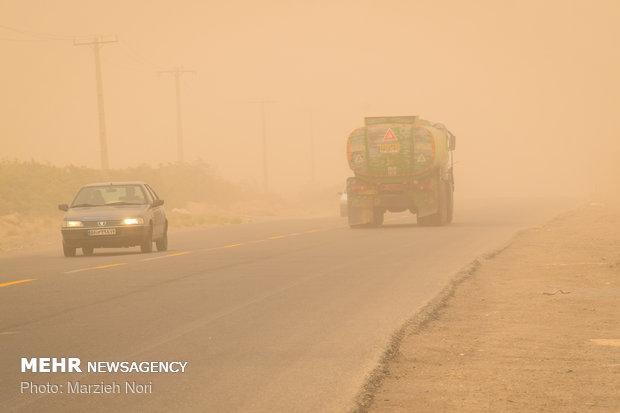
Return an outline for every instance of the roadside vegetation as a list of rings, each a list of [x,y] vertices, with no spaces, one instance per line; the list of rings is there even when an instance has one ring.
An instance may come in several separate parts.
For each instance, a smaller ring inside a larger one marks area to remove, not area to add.
[[[5,160],[0,162],[0,215],[16,213],[43,216],[55,213],[58,203],[69,203],[79,187],[85,184],[95,182],[142,180],[151,184],[170,208],[184,208],[189,203],[208,203],[215,206],[226,208],[235,203],[257,197],[257,191],[250,187],[232,183],[221,178],[205,162],[163,164],[156,167],[145,165],[129,168],[105,171],[90,168],[75,166],[60,167],[48,164],[31,161],[27,162]]]
[[[95,182],[141,180],[148,182],[157,190],[160,197],[165,200],[169,218],[173,226],[184,226],[240,223],[249,220],[240,205],[254,205],[258,213],[269,213],[269,200],[250,185],[232,183],[218,176],[209,165],[203,162],[164,164],[155,167],[146,165],[129,168],[105,171],[72,165],[61,167],[33,161],[0,160],[0,251],[28,246],[40,238],[49,239],[56,231],[62,214],[57,208],[58,204],[70,203],[77,190],[84,184]]]
[[[171,226],[176,227],[236,224],[269,217],[300,216],[336,213],[336,188],[317,190],[305,188],[293,199],[286,199],[273,194],[265,194],[253,184],[231,182],[221,177],[205,162],[178,163],[162,164],[155,166],[146,165],[106,171],[78,166],[60,166],[32,161],[0,160],[0,251],[29,245],[38,238],[48,238],[57,232],[62,214],[57,208],[58,204],[69,203],[82,185],[95,182],[122,181],[144,181],[149,183],[164,201]]]

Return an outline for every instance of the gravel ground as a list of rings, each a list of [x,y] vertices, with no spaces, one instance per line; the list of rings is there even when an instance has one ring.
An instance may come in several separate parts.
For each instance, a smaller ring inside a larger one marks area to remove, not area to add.
[[[578,412],[619,412],[620,405],[620,209],[599,204],[591,205],[563,215],[541,227],[530,229],[518,235],[507,249],[483,261],[474,274],[459,285],[447,301],[422,328],[412,328],[401,342],[397,352],[386,364],[386,373],[365,410],[375,411],[432,412],[447,411],[462,412],[497,411]]]

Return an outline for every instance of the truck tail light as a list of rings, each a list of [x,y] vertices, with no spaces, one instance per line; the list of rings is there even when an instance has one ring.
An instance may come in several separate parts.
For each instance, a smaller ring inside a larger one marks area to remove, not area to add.
[[[355,194],[374,193],[376,192],[374,187],[370,185],[360,181],[355,181],[350,183],[348,190],[350,193]]]
[[[379,188],[380,192],[390,192],[395,193],[404,192],[406,188],[406,185],[399,183],[392,183],[388,184],[381,184]]]

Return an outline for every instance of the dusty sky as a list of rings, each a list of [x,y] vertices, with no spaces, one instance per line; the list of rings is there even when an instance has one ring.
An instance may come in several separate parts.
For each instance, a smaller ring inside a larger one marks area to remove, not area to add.
[[[620,94],[620,54],[618,47],[620,4],[616,1],[443,1],[439,0],[401,1],[162,1],[0,1],[0,49],[2,57],[0,84],[0,158],[16,158],[97,166],[99,161],[93,56],[90,48],[73,46],[71,37],[96,34],[117,35],[120,41],[102,49],[106,113],[112,167],[172,161],[176,158],[173,78],[157,75],[155,71],[179,65],[198,71],[182,79],[187,159],[201,158],[213,164],[224,177],[261,181],[260,112],[254,101],[261,99],[276,101],[268,106],[267,121],[270,178],[276,191],[291,191],[310,180],[309,147],[311,129],[314,136],[319,184],[342,183],[349,174],[344,153],[347,132],[362,124],[364,115],[417,115],[446,124],[457,136],[457,191],[462,195],[530,195],[587,193],[620,175],[616,162],[620,154],[616,111]]]

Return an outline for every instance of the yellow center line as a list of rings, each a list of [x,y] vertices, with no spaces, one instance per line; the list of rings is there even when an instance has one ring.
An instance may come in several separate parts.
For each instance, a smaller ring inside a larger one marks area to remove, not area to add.
[[[620,339],[590,339],[590,342],[597,345],[607,346],[620,347]]]
[[[108,264],[92,267],[78,269],[65,272],[65,274],[68,274],[86,271],[92,270],[103,269],[105,269],[120,266],[127,265],[127,263],[111,263],[113,264]]]
[[[234,243],[236,244],[232,244],[216,247],[203,249],[202,251],[208,252],[209,251],[215,251],[225,249],[232,248],[244,245],[244,243]]]
[[[273,240],[313,233],[329,230],[331,228],[318,228],[305,231],[279,235],[275,235],[267,238],[232,244],[216,247],[203,249],[199,251],[212,251],[233,248],[253,243],[265,242],[269,240]],[[115,263],[109,264],[66,271],[65,274],[69,274],[93,270],[111,268],[129,264],[125,262],[126,263]],[[166,258],[187,255],[193,251],[181,251],[179,252],[138,260],[141,262],[146,262]],[[0,286],[4,286],[1,283]]]
[[[322,229],[318,228],[320,229],[316,229],[308,230],[303,232],[304,234],[320,232],[320,231],[324,231],[326,229]]]
[[[183,251],[175,253],[149,258],[141,259],[140,261],[142,262],[155,260],[165,258],[180,256],[189,254],[192,252],[190,251]]]
[[[242,243],[238,243],[217,247],[203,249],[200,251],[214,251],[236,247],[251,244],[263,242],[297,236],[305,234],[327,231],[331,229],[337,229],[335,228],[316,228],[318,229],[307,230],[307,231],[291,233],[271,236],[263,239],[259,239],[247,241]]]
[[[12,285],[20,284],[30,282],[35,280],[33,279],[22,279],[24,280],[19,280],[3,283],[0,284],[0,287],[6,287]]]
[[[166,257],[172,257],[177,256],[186,255],[191,253],[191,251],[182,251],[180,252],[174,253],[166,255]]]
[[[235,243],[237,244],[224,245],[226,246],[219,247],[219,249],[230,248],[231,248],[244,245],[243,243]]]
[[[552,263],[542,265],[544,266],[549,266],[547,267],[558,266],[563,266],[582,265],[605,266],[610,265],[610,263],[592,262],[575,262],[573,263]]]

